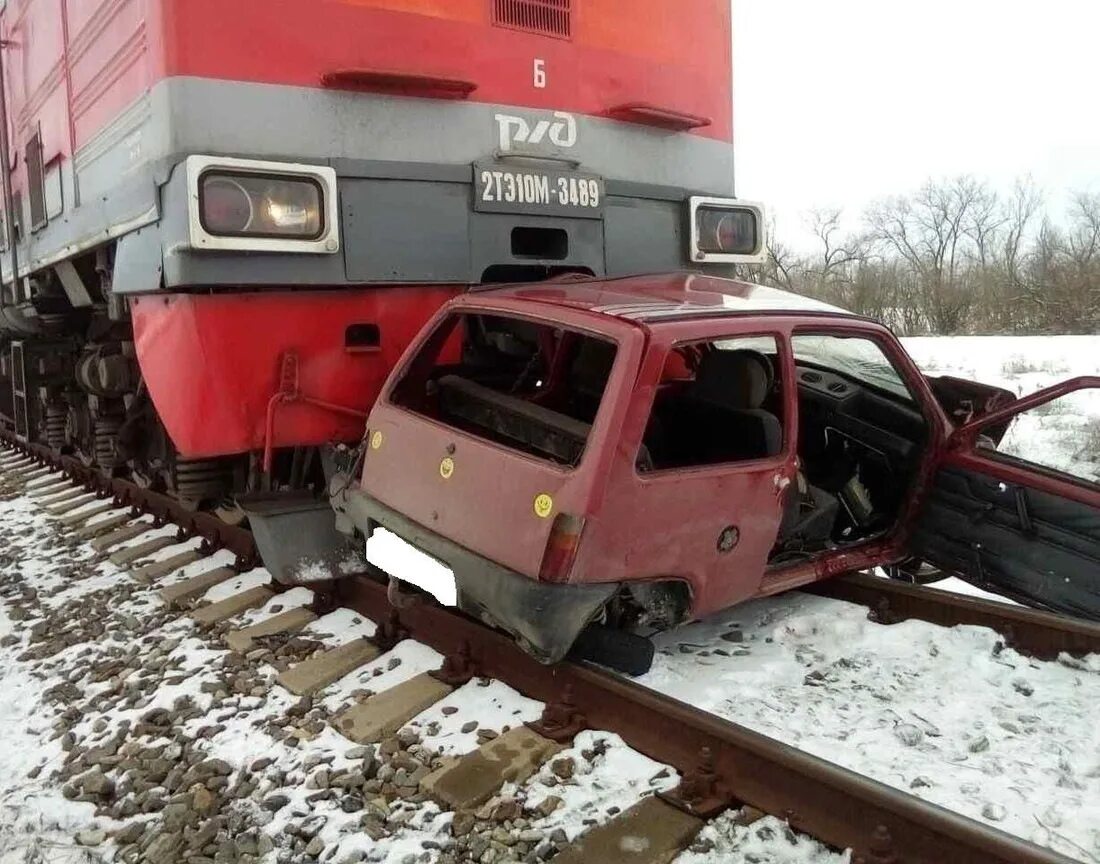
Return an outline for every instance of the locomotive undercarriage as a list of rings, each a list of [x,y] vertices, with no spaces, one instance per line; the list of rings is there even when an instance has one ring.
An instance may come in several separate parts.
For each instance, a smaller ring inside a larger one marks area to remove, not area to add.
[[[318,448],[291,448],[275,451],[271,472],[263,472],[259,456],[241,455],[201,459],[186,459],[177,452],[158,417],[140,374],[126,301],[110,292],[112,250],[105,248],[71,263],[85,293],[86,305],[74,306],[71,285],[68,291],[52,269],[28,280],[22,309],[29,333],[0,333],[0,424],[26,439],[75,457],[111,476],[125,478],[150,489],[172,495],[191,508],[212,510],[231,522],[244,518],[233,499],[243,493],[324,486]]]

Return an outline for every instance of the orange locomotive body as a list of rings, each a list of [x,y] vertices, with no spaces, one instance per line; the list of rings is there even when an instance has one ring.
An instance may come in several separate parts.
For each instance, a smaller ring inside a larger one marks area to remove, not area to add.
[[[757,223],[698,202],[733,196],[730,10],[723,0],[643,0],[625,13],[615,0],[239,0],[14,0],[0,15],[7,134],[0,333],[0,420],[18,433],[199,502],[250,489],[310,485],[318,478],[317,446],[356,439],[386,374],[421,324],[446,300],[473,285],[575,272],[599,276],[693,267],[719,272],[762,249]]]

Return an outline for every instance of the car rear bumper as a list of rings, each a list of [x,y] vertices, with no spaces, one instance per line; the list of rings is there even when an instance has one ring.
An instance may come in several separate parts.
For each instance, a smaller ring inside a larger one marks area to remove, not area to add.
[[[507,631],[530,653],[542,662],[553,663],[564,657],[582,630],[596,618],[619,587],[617,583],[578,585],[541,583],[498,564],[418,524],[359,489],[345,487],[347,478],[337,475],[331,484],[333,506],[344,531],[353,525],[368,538],[376,527],[383,527],[418,549],[443,563],[453,571],[457,587],[459,608],[490,625]],[[400,573],[388,574],[400,579]]]

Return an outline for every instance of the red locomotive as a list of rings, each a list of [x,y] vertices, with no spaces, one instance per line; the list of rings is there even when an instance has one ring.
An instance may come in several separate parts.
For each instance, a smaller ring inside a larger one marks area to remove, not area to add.
[[[321,444],[359,439],[365,416],[391,367],[424,322],[448,299],[474,285],[577,273],[601,276],[690,268],[720,273],[762,251],[759,210],[733,202],[730,8],[727,0],[637,0],[628,6],[609,0],[176,0],[11,0],[2,10],[4,209],[0,303],[0,426],[194,502],[217,502],[239,492],[321,486]]]

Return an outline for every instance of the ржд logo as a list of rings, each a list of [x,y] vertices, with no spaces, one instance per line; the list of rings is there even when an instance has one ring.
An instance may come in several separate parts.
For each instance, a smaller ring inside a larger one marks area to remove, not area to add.
[[[557,111],[553,113],[554,120],[540,119],[532,124],[522,117],[499,113],[495,115],[498,131],[500,152],[509,152],[517,149],[517,145],[528,145],[534,148],[546,141],[559,148],[566,149],[574,147],[577,139],[577,126],[575,118],[571,113]]]

